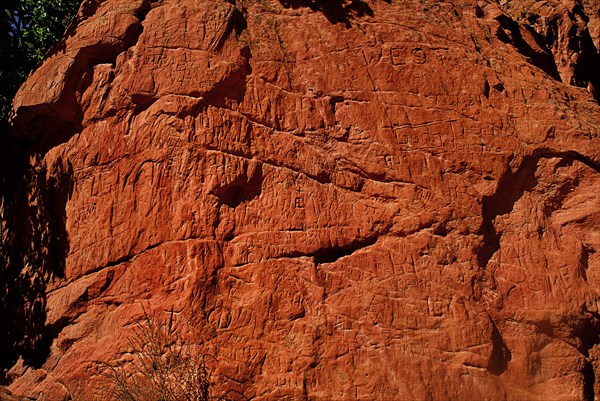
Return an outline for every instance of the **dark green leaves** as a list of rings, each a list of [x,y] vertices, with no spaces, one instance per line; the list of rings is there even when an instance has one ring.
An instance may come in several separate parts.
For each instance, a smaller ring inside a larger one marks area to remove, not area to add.
[[[27,77],[30,72],[43,58],[47,50],[58,41],[72,17],[76,12],[81,0],[2,0],[3,9],[0,15],[0,123],[5,122],[14,96],[18,88]]]

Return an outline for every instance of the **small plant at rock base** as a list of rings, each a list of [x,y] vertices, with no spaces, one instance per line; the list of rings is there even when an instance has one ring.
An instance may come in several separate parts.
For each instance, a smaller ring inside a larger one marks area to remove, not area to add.
[[[183,329],[189,329],[189,325],[176,322],[172,310],[167,322],[148,315],[144,310],[144,318],[138,322],[132,334],[128,339],[133,355],[133,361],[127,365],[104,364],[103,375],[106,380],[106,385],[103,389],[109,399],[117,401],[206,401],[220,400],[223,398],[211,396],[212,388],[210,381],[210,376],[204,362],[204,355],[199,352],[198,346],[185,339],[186,334]]]

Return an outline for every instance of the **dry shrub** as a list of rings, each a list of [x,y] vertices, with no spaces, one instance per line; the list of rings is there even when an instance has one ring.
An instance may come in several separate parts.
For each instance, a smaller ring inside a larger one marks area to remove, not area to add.
[[[103,375],[107,382],[106,391],[111,400],[120,401],[204,401],[221,399],[211,396],[212,389],[209,373],[204,362],[204,355],[199,352],[198,346],[185,339],[189,332],[189,325],[183,324],[171,312],[168,320],[161,320],[151,316],[144,310],[144,318],[137,324],[128,340],[133,352],[133,361],[127,365],[104,364]]]

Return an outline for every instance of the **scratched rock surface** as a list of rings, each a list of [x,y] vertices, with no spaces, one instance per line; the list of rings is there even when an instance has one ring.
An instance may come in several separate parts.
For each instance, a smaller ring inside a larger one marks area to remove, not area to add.
[[[99,399],[101,361],[125,363],[131,359],[127,337],[146,309],[157,315],[172,310],[192,323],[219,390],[235,400],[591,400],[600,395],[600,303],[600,108],[598,104],[598,2],[455,0],[234,0],[104,0],[85,3],[64,38],[16,95],[11,129],[2,136],[0,175],[3,274],[2,311],[12,324],[1,333],[3,380],[14,395],[48,400]]]
[[[0,387],[0,401],[30,401],[31,399],[24,398],[20,397],[16,397],[8,390],[4,387]]]

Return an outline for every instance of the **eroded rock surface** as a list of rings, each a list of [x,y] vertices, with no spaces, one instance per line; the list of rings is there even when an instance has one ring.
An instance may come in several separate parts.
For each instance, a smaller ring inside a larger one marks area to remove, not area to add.
[[[600,392],[599,306],[600,274],[600,108],[598,104],[598,2],[473,1],[319,0],[109,0],[85,2],[67,36],[17,93],[11,130],[3,135],[0,183],[2,222],[2,312],[11,323],[0,331],[5,380],[13,394],[48,400],[95,399],[101,361],[128,361],[127,337],[145,307],[159,314],[172,309],[194,322],[204,351],[215,357],[211,367],[219,388],[232,399],[391,400],[593,400]]]

